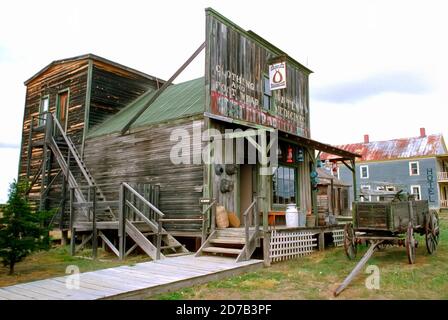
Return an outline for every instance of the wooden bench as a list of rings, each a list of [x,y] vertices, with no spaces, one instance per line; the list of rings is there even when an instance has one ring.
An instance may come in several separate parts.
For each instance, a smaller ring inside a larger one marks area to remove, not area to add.
[[[285,217],[286,212],[284,211],[269,211],[268,214],[268,225],[273,226],[275,227],[277,224],[278,217]]]

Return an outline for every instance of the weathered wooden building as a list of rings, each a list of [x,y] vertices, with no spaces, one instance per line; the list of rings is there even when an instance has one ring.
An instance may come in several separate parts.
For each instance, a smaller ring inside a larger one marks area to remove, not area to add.
[[[81,245],[92,239],[94,249],[99,239],[123,258],[138,246],[154,259],[189,252],[181,243],[189,239],[198,239],[196,244],[197,254],[215,253],[233,256],[245,261],[262,242],[265,261],[280,259],[284,256],[296,256],[302,252],[297,244],[288,250],[275,251],[276,235],[267,228],[269,211],[285,210],[288,203],[296,203],[299,209],[317,216],[317,186],[311,179],[316,169],[316,150],[336,155],[351,169],[357,155],[311,139],[308,82],[310,70],[253,32],[244,30],[212,9],[206,9],[206,40],[178,72],[166,82],[92,55],[52,63],[26,83],[28,87],[24,126],[20,175],[34,182],[29,196],[39,197],[42,206],[69,208],[71,234],[87,233]],[[201,78],[173,85],[172,81],[205,47],[205,75]],[[242,228],[215,229],[215,207],[218,203],[241,219]],[[301,235],[294,230],[290,237],[311,237],[311,234]],[[61,109],[65,102],[68,106],[66,113]],[[69,97],[61,96],[68,87]],[[53,112],[44,119],[45,111]],[[46,126],[32,125],[37,122]]]

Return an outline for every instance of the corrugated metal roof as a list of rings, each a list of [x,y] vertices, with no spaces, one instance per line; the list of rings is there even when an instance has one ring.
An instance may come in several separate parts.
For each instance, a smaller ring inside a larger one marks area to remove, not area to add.
[[[195,79],[168,87],[157,99],[134,123],[130,128],[133,129],[138,127],[157,123],[202,113],[204,112],[205,102],[205,91],[204,78]],[[98,136],[112,133],[119,132],[128,121],[141,109],[143,105],[151,99],[155,91],[151,91],[144,94],[131,103],[120,112],[106,120],[101,124],[96,127],[89,133],[88,137]]]
[[[360,154],[362,157],[359,161],[370,161],[391,160],[396,159],[438,155],[447,153],[446,146],[442,134],[435,134],[422,137],[403,138],[384,141],[377,141],[366,143],[358,143],[341,145],[335,146],[337,147],[351,152]],[[322,152],[321,157],[322,160],[338,158],[338,157]]]

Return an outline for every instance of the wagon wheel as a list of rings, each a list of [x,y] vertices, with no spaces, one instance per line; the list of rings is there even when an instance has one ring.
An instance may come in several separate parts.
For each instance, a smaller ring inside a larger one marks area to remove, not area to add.
[[[357,253],[357,249],[355,233],[352,223],[347,223],[344,228],[344,246],[345,252],[347,256],[351,260],[355,258]]]
[[[413,229],[412,222],[409,222],[408,228],[407,230],[405,243],[408,260],[410,264],[414,264],[415,262],[415,239],[413,233],[414,230]]]
[[[432,212],[430,212],[427,219],[426,218],[425,233],[425,237],[427,250],[429,254],[431,254],[435,251],[438,244],[439,238],[439,229],[437,216]]]

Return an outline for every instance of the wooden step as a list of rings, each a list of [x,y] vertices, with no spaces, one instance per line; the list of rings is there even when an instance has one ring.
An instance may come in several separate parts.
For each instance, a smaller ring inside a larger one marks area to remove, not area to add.
[[[202,249],[203,252],[214,253],[219,253],[228,254],[239,255],[242,251],[242,249],[227,248],[219,247],[207,247]]]
[[[204,220],[201,218],[185,218],[187,219],[181,218],[178,219],[174,218],[164,218],[158,220],[165,223],[174,223],[178,222],[179,223],[196,222],[201,222]]]
[[[210,243],[221,244],[245,244],[245,239],[243,238],[235,238],[227,237],[225,238],[220,238],[210,239]]]
[[[184,245],[178,244],[180,245],[175,245],[161,246],[161,249],[170,249],[179,248],[183,246]]]
[[[166,257],[174,257],[186,255],[190,255],[192,253],[190,252],[183,252],[179,253],[165,254],[163,255]]]

